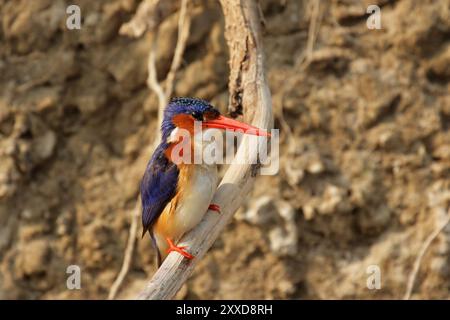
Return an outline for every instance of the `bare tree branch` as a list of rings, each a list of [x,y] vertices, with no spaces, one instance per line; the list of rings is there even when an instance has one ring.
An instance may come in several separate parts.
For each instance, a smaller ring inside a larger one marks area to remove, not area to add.
[[[424,242],[414,263],[413,269],[409,276],[407,284],[407,288],[405,294],[403,298],[405,300],[409,300],[411,296],[414,286],[415,281],[417,277],[418,272],[420,268],[421,263],[424,256],[431,244],[450,222],[450,209],[449,209],[446,217],[442,224],[435,229],[427,238]]]
[[[148,73],[147,84],[150,89],[156,93],[158,100],[158,123],[161,123],[164,108],[168,100],[166,96],[162,87],[158,81],[157,76],[156,63],[156,59],[158,39],[158,32],[156,32],[153,37],[151,48],[148,57]],[[159,141],[159,130],[156,137],[155,136],[155,141]]]
[[[135,14],[132,19],[128,22],[122,25],[119,31],[119,34],[128,36],[136,38],[140,37],[148,30],[152,31],[158,28],[163,20],[177,9],[177,1],[144,0],[139,4],[139,5]]]
[[[160,5],[160,0],[153,0],[149,1],[144,1],[138,9],[135,17],[127,24],[128,28],[121,28],[121,32],[138,38],[142,33],[136,31],[139,26],[141,20],[150,21],[155,21],[149,27],[153,28],[154,33],[151,46],[148,57],[148,69],[147,86],[158,96],[158,123],[161,123],[164,109],[168,102],[173,91],[176,72],[179,68],[189,35],[190,25],[190,18],[188,14],[188,4],[189,0],[181,0],[181,6],[178,24],[178,37],[170,70],[166,79],[166,90],[165,93],[157,78],[156,63],[156,58],[158,43],[158,26],[163,20],[161,12],[169,12],[167,5]],[[138,199],[132,213],[128,239],[124,254],[124,259],[119,274],[110,289],[108,300],[114,300],[130,268],[132,261],[141,211],[140,197]],[[154,141],[152,149],[156,148],[159,138],[160,133],[159,129],[154,137]],[[154,18],[154,14],[159,14],[158,18]],[[167,1],[161,1],[161,3],[167,3]],[[145,20],[145,15],[148,15]]]
[[[265,77],[261,30],[261,19],[256,1],[252,0],[241,1],[237,0],[220,0],[225,15],[226,37],[230,52],[230,64],[231,70],[229,87],[230,93],[230,106],[245,111],[245,117],[258,127],[265,128],[271,128],[273,124],[270,91]],[[187,260],[177,253],[170,253],[143,291],[139,294],[138,299],[172,299],[192,272],[195,266],[205,254],[219,235],[234,213],[240,206],[253,185],[254,179],[252,161],[256,155],[249,155],[247,150],[249,142],[248,137],[244,137],[236,155],[238,162],[247,164],[234,164],[229,167],[216,192],[213,202],[221,206],[221,214],[206,214],[200,224],[182,238],[180,245],[187,245],[191,253],[196,257],[192,260]],[[267,144],[260,141],[260,147],[263,151]]]
[[[137,233],[139,221],[140,213],[140,199],[138,198],[131,217],[131,223],[129,231],[129,236],[127,241],[127,245],[124,252],[124,257],[121,269],[116,279],[110,289],[108,296],[108,300],[113,300],[116,296],[120,287],[129,271],[131,264],[134,251],[135,242],[137,237]]]
[[[323,15],[323,11],[320,6],[320,0],[313,0],[308,3],[311,8],[310,19],[310,23],[308,31],[308,36],[306,50],[301,54],[297,60],[296,64],[300,66],[302,70],[304,69],[309,65],[312,60],[314,51],[314,47],[320,28],[320,24],[322,20]]]
[[[180,14],[178,22],[178,38],[171,66],[166,79],[166,84],[165,93],[166,97],[171,98],[174,87],[176,73],[179,68],[181,64],[183,55],[189,35],[190,31],[190,26],[191,20],[188,14],[188,6],[189,0],[182,0],[181,3]]]

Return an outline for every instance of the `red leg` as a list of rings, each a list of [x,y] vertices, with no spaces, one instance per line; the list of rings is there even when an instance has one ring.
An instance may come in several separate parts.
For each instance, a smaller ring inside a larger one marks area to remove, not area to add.
[[[175,251],[179,253],[188,259],[193,259],[194,257],[194,256],[185,251],[186,246],[181,246],[179,247],[174,244],[170,238],[166,238],[167,241],[169,245],[169,248],[167,249],[167,253],[169,253],[173,251]]]
[[[210,204],[208,209],[214,211],[218,212],[216,213],[221,213],[221,210],[219,205],[215,204]]]

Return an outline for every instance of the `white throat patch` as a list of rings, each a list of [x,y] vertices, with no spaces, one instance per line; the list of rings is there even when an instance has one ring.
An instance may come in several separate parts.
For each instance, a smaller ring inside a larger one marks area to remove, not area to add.
[[[180,137],[180,131],[178,127],[176,127],[176,128],[172,130],[168,138],[167,139],[167,143],[171,143],[178,142],[178,141]]]

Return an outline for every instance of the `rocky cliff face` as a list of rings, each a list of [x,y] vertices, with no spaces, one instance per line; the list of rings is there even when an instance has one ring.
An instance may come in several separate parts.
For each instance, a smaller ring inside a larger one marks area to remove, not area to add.
[[[407,279],[423,240],[444,220],[450,203],[450,15],[447,1],[324,1],[315,9],[314,1],[260,1],[265,18],[265,47],[277,129],[281,129],[280,174],[260,177],[252,195],[198,267],[179,297],[198,299],[243,298],[402,298]],[[0,298],[50,299],[55,298],[105,298],[120,267],[128,233],[130,213],[135,204],[140,179],[151,152],[150,148],[156,129],[157,100],[145,85],[151,33],[136,40],[117,35],[120,26],[131,18],[138,4],[137,0],[73,1],[82,7],[82,30],[68,30],[65,25],[67,3],[61,0],[0,0]],[[177,75],[175,96],[201,96],[226,111],[228,70],[221,9],[215,1],[195,1],[192,28],[182,68]],[[449,299],[450,230],[446,228],[432,244],[421,265],[413,297]],[[131,299],[155,270],[150,240],[139,240],[132,267],[120,296]],[[176,41],[178,12],[163,21],[158,56],[158,72],[161,78],[168,70]],[[374,2],[381,7],[382,30],[368,30],[366,8]],[[81,267],[81,290],[66,289],[66,267],[75,264]],[[377,265],[381,273],[381,290],[369,290],[366,285],[368,266]]]

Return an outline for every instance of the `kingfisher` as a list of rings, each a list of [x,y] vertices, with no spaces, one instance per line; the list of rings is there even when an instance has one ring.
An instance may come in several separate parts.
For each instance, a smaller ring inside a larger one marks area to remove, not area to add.
[[[171,251],[175,251],[188,259],[195,258],[187,251],[185,246],[176,246],[183,235],[196,226],[201,220],[208,209],[220,213],[220,206],[211,203],[218,181],[218,172],[216,164],[197,163],[190,161],[176,161],[174,150],[183,141],[178,134],[182,129],[190,135],[190,146],[193,151],[197,148],[205,148],[208,144],[198,144],[195,136],[194,123],[200,124],[200,135],[206,130],[241,130],[245,133],[261,136],[271,136],[266,131],[224,116],[218,110],[205,100],[194,98],[172,98],[165,108],[161,125],[161,140],[148,163],[140,185],[140,189],[142,205],[142,221],[143,229],[142,238],[148,232],[157,254],[158,267]]]

